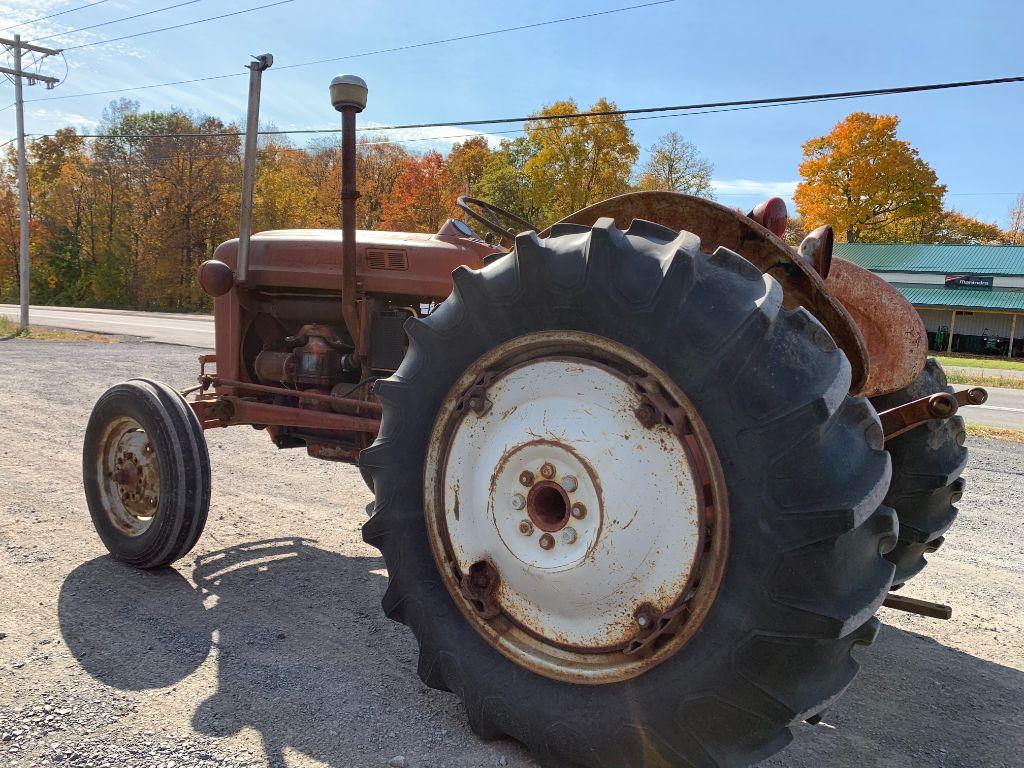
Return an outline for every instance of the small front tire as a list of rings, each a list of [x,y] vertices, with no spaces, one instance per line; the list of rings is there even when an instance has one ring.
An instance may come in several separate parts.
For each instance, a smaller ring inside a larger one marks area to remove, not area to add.
[[[109,388],[95,404],[86,431],[83,448],[83,482],[87,502],[95,528],[112,557],[139,568],[149,569],[167,566],[191,550],[204,528],[210,504],[210,462],[201,424],[182,396],[164,384],[144,379],[134,379]]]

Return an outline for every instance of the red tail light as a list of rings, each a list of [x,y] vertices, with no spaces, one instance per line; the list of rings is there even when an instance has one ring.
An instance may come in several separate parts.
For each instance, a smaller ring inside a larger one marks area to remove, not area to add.
[[[747,216],[770,231],[781,239],[785,236],[788,224],[788,213],[785,201],[778,197],[774,197],[757,205]]]

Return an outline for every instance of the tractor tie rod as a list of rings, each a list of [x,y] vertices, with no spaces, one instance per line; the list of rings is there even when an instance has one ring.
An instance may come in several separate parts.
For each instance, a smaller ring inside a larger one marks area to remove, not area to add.
[[[953,393],[941,392],[932,394],[879,413],[884,436],[886,442],[902,434],[927,421],[948,419],[957,413],[959,407],[963,406],[984,404],[988,397],[987,391],[979,386]]]

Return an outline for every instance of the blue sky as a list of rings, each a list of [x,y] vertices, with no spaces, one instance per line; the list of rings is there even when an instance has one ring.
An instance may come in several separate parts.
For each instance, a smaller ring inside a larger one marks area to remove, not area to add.
[[[571,97],[585,107],[603,95],[625,108],[970,79],[1024,74],[1021,43],[1024,3],[1016,2],[698,2],[691,0],[473,40],[285,70],[286,64],[353,54],[635,4],[643,0],[572,0],[554,3],[535,0],[445,1],[296,0],[284,5],[190,27],[67,52],[68,80],[51,93],[38,86],[26,89],[26,98],[40,99],[234,72],[244,76],[126,93],[145,109],[185,108],[240,121],[244,113],[246,86],[243,67],[250,53],[272,52],[277,62],[264,78],[263,118],[282,128],[335,126],[339,122],[327,99],[327,83],[339,70],[361,74],[371,86],[364,124],[423,122],[526,114],[554,100]],[[901,136],[917,147],[949,189],[948,204],[967,213],[1002,222],[1015,195],[1024,191],[1024,84],[632,122],[637,141],[645,149],[668,130],[678,130],[714,163],[719,199],[746,208],[769,194],[789,195],[796,181],[802,141],[825,132],[852,109],[899,114]],[[67,47],[262,5],[272,0],[202,0],[184,7],[39,43]],[[34,101],[27,105],[27,131],[40,134],[69,123],[94,128],[111,95]],[[107,0],[100,5],[16,29],[28,40],[174,4],[177,0]],[[0,0],[0,27],[86,4],[90,0]],[[14,135],[14,109],[0,110],[0,143]],[[0,84],[0,108],[13,101],[13,86]],[[65,63],[56,57],[45,71],[61,76]],[[446,142],[418,141],[411,148],[445,147]],[[443,128],[416,138],[463,133]]]

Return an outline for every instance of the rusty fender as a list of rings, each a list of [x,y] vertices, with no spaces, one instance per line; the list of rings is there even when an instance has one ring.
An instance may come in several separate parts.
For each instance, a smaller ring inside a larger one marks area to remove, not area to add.
[[[821,322],[847,357],[851,366],[851,394],[871,396],[905,387],[922,371],[926,346],[923,326],[917,314],[905,299],[881,280],[865,270],[860,271],[870,277],[863,290],[855,283],[860,274],[842,264],[835,288],[827,282],[785,242],[741,212],[702,198],[673,192],[653,191],[631,193],[608,199],[570,215],[562,222],[589,225],[604,217],[612,218],[620,229],[627,229],[633,219],[645,219],[673,229],[690,231],[701,239],[703,250],[710,253],[722,246],[738,253],[782,284],[786,309],[803,306]],[[882,305],[897,308],[886,312],[886,325],[876,324],[865,335],[853,313],[868,319],[876,309],[875,297]],[[546,237],[550,229],[539,234]]]

